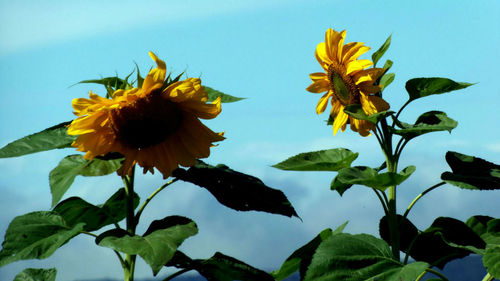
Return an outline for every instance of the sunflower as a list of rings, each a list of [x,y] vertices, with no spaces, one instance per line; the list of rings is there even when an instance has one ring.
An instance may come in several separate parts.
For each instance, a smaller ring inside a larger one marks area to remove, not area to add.
[[[73,100],[72,105],[75,113],[78,117],[68,126],[68,135],[79,135],[72,145],[79,151],[86,152],[84,159],[90,159],[112,152],[118,152],[126,158],[117,173],[123,176],[131,173],[132,168],[136,163],[143,167],[145,174],[148,170],[153,173],[154,167],[162,173],[164,178],[169,177],[174,169],[181,165],[186,167],[195,165],[197,158],[203,158],[208,157],[213,143],[224,139],[223,133],[215,133],[203,124],[199,119],[213,119],[221,112],[221,103],[220,98],[211,103],[207,103],[207,94],[199,79],[191,78],[168,85],[165,80],[166,72],[166,63],[150,51],[149,56],[156,62],[157,67],[151,70],[144,80],[141,88],[121,89],[115,91],[110,99],[101,97],[91,92],[89,93],[90,99],[78,98]]]
[[[352,130],[363,136],[370,136],[370,130],[374,129],[374,124],[367,121],[355,119],[344,112],[344,107],[353,104],[360,104],[365,113],[369,115],[389,109],[389,104],[381,98],[373,94],[380,91],[380,86],[374,85],[375,81],[384,73],[384,69],[380,68],[365,69],[373,64],[371,61],[366,59],[358,60],[358,57],[369,50],[370,48],[359,42],[344,43],[346,31],[338,32],[332,29],[327,29],[325,36],[325,42],[319,43],[316,49],[315,54],[317,60],[325,72],[313,73],[309,75],[313,82],[306,90],[313,93],[321,93],[328,92],[322,96],[317,105],[316,109],[317,115],[324,112],[330,99],[332,106],[330,115],[333,119],[333,131],[335,135],[339,129],[343,132],[349,122]]]

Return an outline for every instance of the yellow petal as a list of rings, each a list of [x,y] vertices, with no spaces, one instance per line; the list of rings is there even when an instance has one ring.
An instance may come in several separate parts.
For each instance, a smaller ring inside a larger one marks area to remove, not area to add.
[[[361,103],[362,107],[366,114],[370,115],[379,112],[387,110],[391,107],[390,106],[386,101],[381,98],[377,96],[371,96],[361,95]]]
[[[356,44],[346,52],[343,54],[342,61],[343,62],[355,61],[359,56],[365,53],[369,50],[370,50],[370,47],[366,46],[364,46],[364,43],[360,42],[356,42]]]
[[[340,34],[336,31],[330,28],[326,31],[325,36],[325,46],[326,52],[331,61],[336,61],[337,46],[338,44],[339,36]]]
[[[357,61],[353,61],[348,64],[346,72],[347,75],[354,74],[357,72],[362,70],[372,65],[373,63],[369,60],[355,60]]]
[[[370,84],[373,84],[385,71],[384,69],[380,68],[371,68],[369,69],[361,70],[354,75],[353,78],[356,84],[359,84],[365,82],[373,82]]]
[[[308,91],[314,93],[321,93],[330,90],[330,85],[329,81],[323,80],[319,80],[314,82],[313,83],[305,89]]]
[[[337,131],[346,124],[346,123],[348,119],[348,115],[343,111],[344,107],[342,104],[339,108],[340,109],[338,113],[334,118],[333,125],[333,132],[335,136],[337,132]]]
[[[373,82],[366,82],[359,84],[358,87],[361,93],[365,94],[366,95],[377,93],[381,91],[382,87],[379,85],[372,85]]]
[[[159,83],[163,84],[166,74],[166,66],[165,62],[157,57],[154,53],[150,52],[149,53],[150,57],[156,62],[157,66],[157,67],[151,70],[148,74],[144,80],[142,87],[142,89],[146,90],[152,87],[154,84]]]
[[[329,98],[333,95],[333,92],[331,91],[329,91],[321,97],[317,105],[316,110],[317,114],[320,114],[324,112],[328,103]]]
[[[328,55],[326,50],[326,46],[324,42],[322,42],[317,45],[317,47],[315,53],[316,58],[322,67],[325,68],[325,64],[332,64],[332,61]]]
[[[315,82],[315,81],[322,80],[327,80],[328,78],[327,79],[327,74],[322,72],[315,72],[317,73],[312,73],[308,76],[312,79],[311,80]]]
[[[344,29],[339,35],[338,47],[337,48],[337,53],[335,54],[337,62],[339,62],[339,64],[342,60],[343,46],[345,38],[346,32]]]

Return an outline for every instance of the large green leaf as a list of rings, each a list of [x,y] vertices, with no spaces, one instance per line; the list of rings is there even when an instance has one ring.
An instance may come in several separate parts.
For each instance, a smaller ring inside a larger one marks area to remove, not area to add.
[[[403,129],[395,129],[393,132],[407,139],[410,139],[426,133],[440,131],[446,131],[450,132],[457,126],[458,122],[448,117],[445,112],[437,111],[431,111],[423,114],[419,116],[414,125],[407,124],[402,122],[396,123]]]
[[[392,35],[389,35],[389,36],[379,49],[372,54],[373,65],[374,64],[375,66],[380,59],[385,53],[389,47],[391,42],[391,39]]]
[[[72,226],[81,223],[85,223],[84,230],[89,232],[97,230],[109,224],[117,223],[125,218],[127,214],[126,213],[127,203],[125,189],[121,188],[107,200],[105,204],[101,206],[96,206],[89,203],[78,197],[71,197],[59,203],[54,209],[54,211],[60,214],[64,219],[68,225]],[[134,192],[134,208],[139,204],[139,196]]]
[[[44,269],[27,268],[20,273],[16,275],[14,280],[12,281],[55,281],[57,272],[56,268]]]
[[[446,160],[453,172],[445,172],[441,175],[441,179],[446,182],[464,189],[477,190],[493,190],[500,189],[500,165],[489,162],[480,158],[459,153],[458,152],[448,151],[446,154]]]
[[[316,250],[321,243],[331,235],[341,233],[347,224],[347,222],[340,226],[334,231],[328,228],[324,230],[320,233],[313,239],[292,253],[286,260],[282,265],[279,270],[276,270],[270,273],[275,279],[279,281],[284,279],[296,272],[298,270],[300,271],[300,275],[302,280],[304,278],[308,267]]]
[[[289,217],[294,216],[298,216],[293,207],[282,191],[268,187],[258,178],[242,173],[235,171],[224,165],[220,164],[214,167],[199,160],[196,165],[191,167],[187,170],[182,169],[178,169],[173,172],[173,176],[184,181],[190,182],[207,189],[222,204],[230,208],[240,211],[247,211],[252,210],[284,215]]]
[[[415,170],[415,166],[409,166],[404,169],[398,173],[388,172],[382,173],[378,173],[376,169],[364,166],[356,166],[353,167],[341,169],[338,173],[337,177],[340,182],[344,184],[356,184],[363,185],[384,191],[391,186],[395,186],[400,184],[408,178]]]
[[[342,183],[338,178],[338,174],[332,181],[330,187],[331,190],[336,190],[339,194],[340,196],[344,195],[342,194],[351,187],[352,187],[352,184],[348,184]]]
[[[483,256],[483,263],[489,274],[495,278],[500,279],[500,219],[496,219],[488,216],[480,216],[474,216],[470,218],[466,221],[466,225],[468,226],[486,242],[486,250]]]
[[[483,257],[483,263],[489,274],[497,279],[500,279],[500,246],[490,246],[492,247],[487,247],[486,251]]]
[[[351,104],[353,105],[348,105],[344,108],[344,112],[352,117],[353,117],[360,120],[365,120],[375,124],[387,116],[394,114],[394,112],[392,111],[382,111],[371,115],[367,115],[360,104]]]
[[[261,280],[264,281],[274,281],[273,277],[269,274],[259,269],[253,267],[232,257],[216,252],[211,258],[205,259],[192,259],[181,252],[177,251],[174,256],[165,266],[173,266],[189,270],[195,270],[197,271],[208,280],[213,281],[230,281],[234,280],[249,281]]]
[[[221,99],[221,102],[224,103],[230,103],[239,101],[244,99],[246,98],[242,98],[229,95],[221,92],[212,88],[205,86],[204,87],[208,96],[208,101],[212,102],[212,101],[216,100],[220,95]]]
[[[417,228],[415,227],[413,223],[406,218],[400,215],[397,215],[397,220],[399,228],[400,251],[406,252],[410,248],[413,241],[417,236],[419,232]],[[390,243],[390,232],[388,218],[389,217],[385,216],[379,221],[379,233],[381,238],[388,243]]]
[[[434,77],[430,78],[418,78],[410,79],[406,84],[406,89],[409,95],[409,100],[413,100],[427,96],[432,95],[441,94],[449,92],[466,88],[474,84],[469,83],[461,82],[456,82],[450,79],[444,78],[439,78]]]
[[[345,167],[349,167],[354,160],[358,157],[359,153],[354,153],[347,149],[341,148],[302,153],[291,157],[286,160],[272,166],[282,170],[309,171],[337,171]]]
[[[120,168],[122,159],[103,160],[96,158],[89,160],[84,159],[82,155],[79,154],[75,155],[71,155],[67,156],[61,160],[57,167],[52,170],[49,175],[49,180],[52,196],[52,206],[58,203],[69,188],[73,182],[77,175],[88,176],[100,176],[112,173]]]
[[[317,281],[335,280],[356,281],[366,280],[389,281],[414,281],[429,265],[424,262],[418,262],[405,265],[399,261],[394,259],[391,250],[386,242],[370,235],[364,234],[355,235],[340,233],[329,237],[320,244],[315,253],[308,269],[304,281],[312,280]]]
[[[444,217],[439,217],[434,221],[430,227],[418,235],[409,251],[409,255],[418,261],[424,261],[429,263],[442,269],[446,263],[454,259],[461,258],[473,253],[477,253],[481,254],[486,245],[484,241],[468,226],[463,222],[452,218]]]
[[[33,153],[55,149],[58,149],[71,147],[71,143],[76,139],[76,136],[67,135],[67,127],[72,121],[68,121],[54,126],[34,134],[22,138],[8,144],[0,149],[0,158],[15,157]]]
[[[0,253],[0,267],[16,261],[30,259],[43,259],[48,257],[72,238],[80,233],[83,229],[83,223],[72,226],[67,225],[61,216],[55,212],[40,211],[30,213],[14,218],[7,229]]]
[[[198,233],[197,225],[191,220],[187,218],[176,216],[171,216],[161,220],[153,221],[148,229],[143,236],[132,236],[124,230],[120,229],[114,229],[103,233],[96,238],[96,243],[101,246],[110,248],[123,253],[141,256],[151,267],[155,276],[160,270],[173,256],[177,249],[185,239]]]

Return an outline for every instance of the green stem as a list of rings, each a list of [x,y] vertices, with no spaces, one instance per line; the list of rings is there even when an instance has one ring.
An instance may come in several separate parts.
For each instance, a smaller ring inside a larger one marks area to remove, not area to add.
[[[443,280],[448,281],[450,280],[446,277],[446,276],[439,272],[430,268],[428,268],[414,281],[419,281],[425,274],[426,272],[431,273],[437,276]]]
[[[435,189],[440,186],[445,184],[445,182],[441,182],[427,189],[416,197],[411,203],[408,207],[403,216],[405,218],[407,217],[409,213],[412,208],[420,198],[424,196],[427,193]]]
[[[382,196],[380,193],[382,192],[374,188],[371,189],[375,192],[375,193],[379,199],[384,210],[384,212],[386,216],[388,215],[387,202],[387,198],[386,196],[382,197]],[[384,194],[385,196],[385,193],[381,193]]]
[[[187,269],[183,269],[165,278],[163,281],[167,281],[172,279],[182,274],[191,270],[193,269],[185,268]]]
[[[123,177],[123,181],[125,185],[126,201],[127,205],[127,210],[126,224],[127,230],[132,236],[135,235],[136,228],[137,224],[134,213],[134,182],[135,166],[133,166],[131,170],[131,174]],[[125,281],[134,281],[134,276],[136,255],[125,254],[125,260],[123,264],[124,273]]]
[[[152,199],[160,192],[164,189],[178,180],[177,178],[168,182],[161,186],[152,193],[145,201],[141,206],[138,211],[135,217],[135,221],[139,221],[141,215],[145,208]]]
[[[392,127],[394,127],[395,123],[403,109],[413,100],[408,100],[398,111],[395,116],[393,120]]]
[[[119,252],[118,252],[115,250],[113,250],[117,256],[120,261],[120,262],[122,266],[122,268],[124,267],[125,263],[122,257]],[[90,232],[85,231],[81,231],[82,234],[85,234],[91,236],[95,238],[99,236],[95,234]]]
[[[482,280],[483,281],[493,281],[494,279],[493,275],[492,277],[489,273],[487,273]]]

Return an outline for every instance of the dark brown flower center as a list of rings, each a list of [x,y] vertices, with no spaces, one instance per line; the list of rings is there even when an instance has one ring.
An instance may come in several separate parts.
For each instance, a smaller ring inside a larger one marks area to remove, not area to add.
[[[341,65],[335,62],[329,66],[327,73],[331,88],[333,92],[342,105],[356,104],[360,104],[360,94],[358,89],[352,77],[346,74],[346,69]]]
[[[163,142],[169,136],[176,132],[182,123],[183,117],[182,111],[176,103],[164,98],[158,93],[152,92],[145,97],[139,99],[133,103],[125,107],[111,110],[111,115],[113,123],[113,129],[117,139],[130,148],[141,149],[153,146]]]

